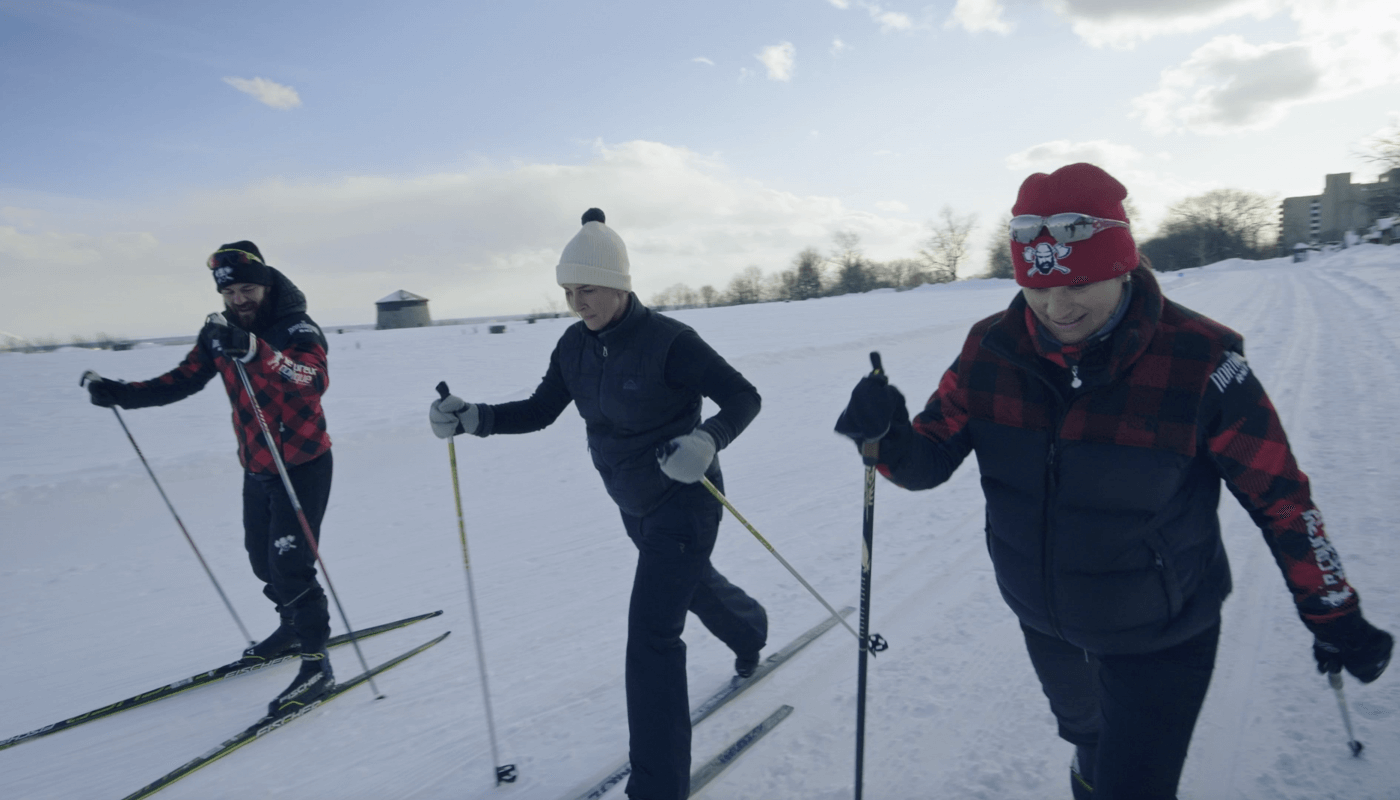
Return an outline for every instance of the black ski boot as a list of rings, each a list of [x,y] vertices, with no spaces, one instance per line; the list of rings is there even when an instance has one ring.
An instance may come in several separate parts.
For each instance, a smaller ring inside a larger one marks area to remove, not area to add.
[[[334,677],[326,652],[322,651],[301,654],[301,667],[296,677],[288,688],[269,704],[268,716],[284,716],[309,706],[327,695],[335,686]]]
[[[284,619],[276,630],[262,641],[244,650],[239,662],[247,666],[263,664],[283,656],[296,654],[300,649],[300,640],[290,621]]]
[[[759,664],[760,658],[760,651],[735,656],[735,674],[740,679],[747,679],[754,674]]]
[[[1071,763],[1070,774],[1073,800],[1092,800],[1094,792],[1092,782],[1097,747],[1076,746],[1076,751]]]

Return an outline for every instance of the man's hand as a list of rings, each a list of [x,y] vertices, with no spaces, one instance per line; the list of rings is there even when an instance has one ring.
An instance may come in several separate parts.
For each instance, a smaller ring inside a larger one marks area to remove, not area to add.
[[[1311,625],[1315,635],[1313,650],[1319,673],[1338,673],[1344,668],[1363,683],[1370,683],[1380,676],[1389,662],[1393,647],[1393,639],[1390,634],[1371,625],[1357,611],[1330,622]]]
[[[239,327],[230,324],[223,313],[214,313],[207,316],[206,323],[211,328],[211,339],[216,350],[228,357],[247,363],[256,355],[257,339],[253,334]]]
[[[874,374],[861,379],[853,390],[847,406],[838,419],[835,428],[836,432],[855,441],[857,445],[880,440],[888,432],[896,413],[902,413],[906,403],[900,391],[889,384],[885,374]]]
[[[120,381],[105,379],[93,371],[87,371],[79,382],[86,385],[92,404],[100,407],[109,408],[121,405],[121,401],[125,394],[126,383]]]

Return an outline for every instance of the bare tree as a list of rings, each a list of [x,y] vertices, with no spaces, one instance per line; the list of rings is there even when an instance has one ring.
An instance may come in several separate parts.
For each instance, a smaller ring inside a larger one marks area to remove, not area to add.
[[[922,261],[915,259],[895,259],[883,265],[884,278],[893,286],[897,288],[912,288],[927,283],[933,282]]]
[[[1009,230],[1011,215],[1007,212],[990,231],[987,242],[986,278],[997,278],[1014,279],[1016,267],[1010,244]]]
[[[968,254],[967,241],[976,222],[975,213],[960,217],[950,206],[944,206],[937,217],[927,223],[930,234],[919,251],[920,256],[926,264],[932,282],[948,282],[956,280],[958,266],[964,262]]]
[[[712,286],[707,284],[702,286],[698,291],[702,305],[707,307],[715,305],[719,297],[719,292]]]
[[[1229,258],[1262,258],[1271,254],[1277,234],[1277,200],[1272,197],[1237,189],[1218,189],[1180,201],[1169,208],[1160,235],[1139,245],[1157,269],[1162,271],[1201,266]]]
[[[823,292],[822,268],[824,259],[815,248],[809,247],[796,254],[792,262],[794,275],[789,298],[795,300],[805,300],[821,296]]]
[[[858,234],[846,231],[837,231],[832,237],[835,246],[831,260],[835,264],[837,272],[833,289],[834,293],[841,294],[865,292],[873,288],[866,262],[859,245],[860,240]]]
[[[739,273],[733,276],[724,294],[724,303],[731,305],[746,304],[759,302],[763,299],[764,277],[762,271],[756,266],[749,266]]]
[[[1379,181],[1371,186],[1367,194],[1367,202],[1374,214],[1379,217],[1388,216],[1400,213],[1400,123],[1392,129],[1374,136],[1366,143],[1365,149],[1355,155],[1375,165],[1380,173]]]

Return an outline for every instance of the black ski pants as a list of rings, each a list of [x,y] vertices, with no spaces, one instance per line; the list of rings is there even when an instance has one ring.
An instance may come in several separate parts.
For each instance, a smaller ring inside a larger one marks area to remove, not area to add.
[[[326,597],[316,578],[315,554],[309,544],[279,475],[246,472],[243,487],[243,512],[246,550],[254,573],[264,583],[263,592],[275,605],[283,623],[291,626],[297,632],[303,652],[324,651],[329,634],[329,619]],[[306,464],[288,467],[289,477],[315,539],[318,543],[320,524],[326,510],[331,489],[333,461],[330,451]]]
[[[1057,721],[1060,737],[1078,746],[1081,755],[1096,753],[1092,764],[1080,763],[1081,771],[1094,787],[1093,800],[1174,800],[1195,724],[1213,672],[1220,628],[1218,624],[1178,645],[1151,653],[1127,655],[1092,654],[1059,639],[1022,626],[1029,654]]]
[[[710,564],[723,506],[699,483],[682,487],[658,509],[643,517],[621,514],[628,534],[639,551],[629,610],[625,673],[632,773],[625,792],[634,800],[683,800],[689,792],[691,731],[686,670],[686,646],[681,638],[688,611],[695,613],[705,627],[737,654],[756,654],[767,642],[767,616],[761,604],[730,583]]]

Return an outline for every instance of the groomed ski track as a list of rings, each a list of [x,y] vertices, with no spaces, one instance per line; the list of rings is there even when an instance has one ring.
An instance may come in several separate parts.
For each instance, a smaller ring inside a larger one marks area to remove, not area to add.
[[[280,731],[276,745],[234,755],[161,792],[161,799],[249,797],[249,771],[282,779],[256,785],[267,796],[559,799],[626,751],[621,665],[633,551],[588,462],[577,415],[570,409],[545,433],[458,443],[458,456],[502,758],[519,766],[518,784],[494,788],[471,637],[459,635],[383,678],[384,701],[345,699],[321,711],[322,720]],[[0,357],[0,373],[22,400],[4,399],[5,437],[21,444],[0,474],[7,533],[0,541],[0,633],[6,729],[25,730],[55,719],[53,694],[80,708],[145,687],[153,657],[171,674],[193,671],[238,646],[237,635],[110,418],[80,396],[53,398],[84,369],[140,380],[171,368],[184,353],[159,349]],[[947,486],[910,494],[882,480],[876,498],[872,629],[891,643],[871,664],[865,787],[867,797],[1053,798],[1067,796],[1069,746],[1060,741],[986,558],[976,462],[970,459]],[[786,304],[677,312],[761,389],[765,411],[723,456],[728,499],[837,607],[858,600],[861,467],[853,448],[829,431],[846,397],[878,348],[891,379],[917,408],[954,356],[968,326],[1010,300],[1010,282],[970,282],[932,289]],[[1160,277],[1167,295],[1244,333],[1248,357],[1277,406],[1367,615],[1393,631],[1400,626],[1400,566],[1394,557],[1400,506],[1396,467],[1400,444],[1400,248],[1358,248],[1309,264],[1235,262]],[[449,328],[331,336],[334,384],[326,403],[338,461],[323,550],[353,623],[444,607],[443,629],[467,616],[445,448],[421,421],[436,381],[446,379],[467,399],[497,402],[528,397],[564,324],[545,321],[492,337]],[[1346,691],[1365,757],[1351,759],[1333,696],[1312,666],[1307,637],[1257,529],[1228,494],[1220,507],[1236,590],[1226,605],[1221,654],[1183,778],[1181,797],[1205,800],[1386,800],[1400,784],[1400,673]],[[848,799],[853,767],[856,642],[840,628],[696,729],[692,753],[707,759],[783,702],[800,710],[706,790],[706,797]],[[212,746],[284,685],[282,674],[170,700],[0,753],[6,795],[29,799],[117,796]],[[187,524],[250,626],[272,621],[242,558],[226,399],[208,390],[180,405],[128,414],[128,421]],[[715,565],[769,607],[773,642],[783,643],[818,618],[822,608],[734,521],[724,522]],[[694,701],[730,672],[732,658],[693,618],[686,630]],[[400,651],[411,637],[390,633],[364,643],[371,664]],[[111,509],[100,536],[83,508]],[[348,652],[336,655],[337,672],[359,672]],[[61,416],[68,428],[44,427],[44,416]],[[12,536],[9,524],[49,535]]]

